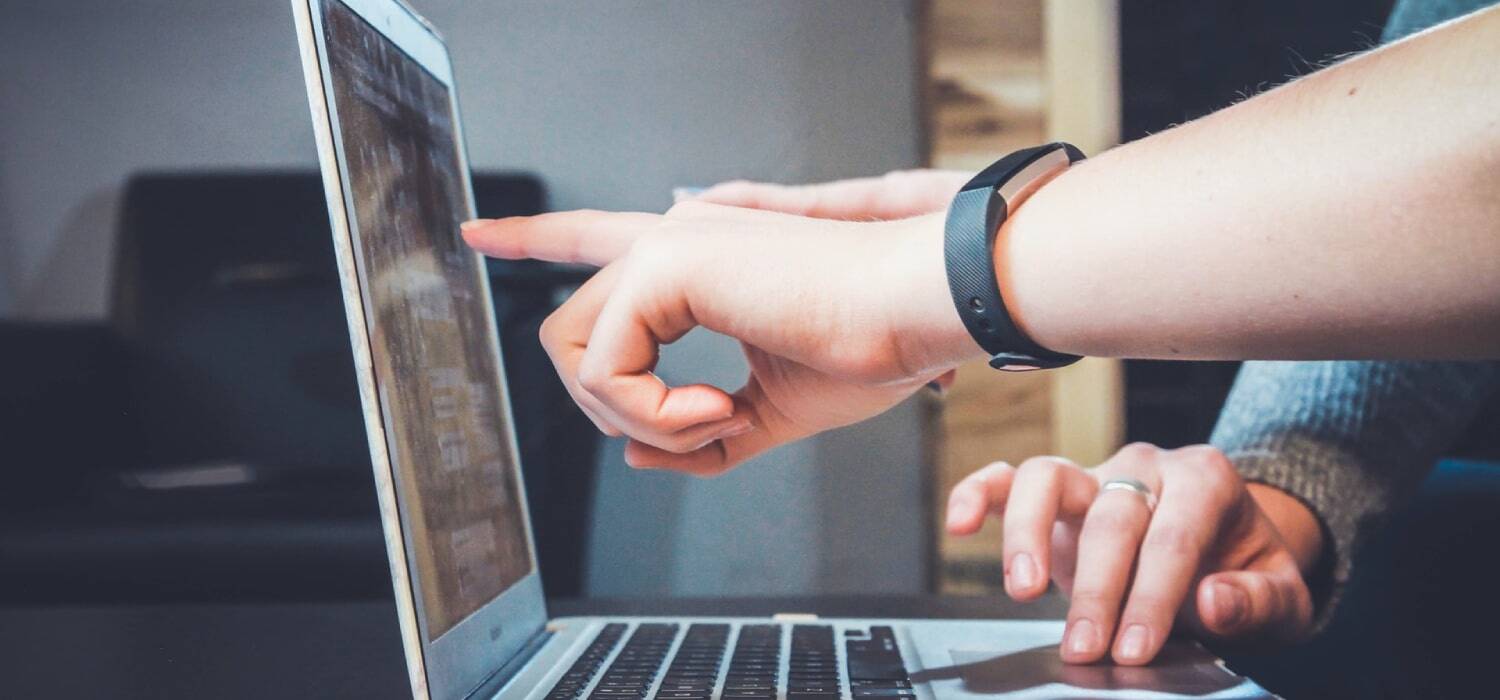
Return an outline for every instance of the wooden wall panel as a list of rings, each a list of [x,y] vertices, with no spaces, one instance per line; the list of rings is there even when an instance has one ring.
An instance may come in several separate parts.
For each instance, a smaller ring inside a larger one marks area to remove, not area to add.
[[[978,170],[1009,151],[1054,139],[1069,140],[1093,154],[1117,142],[1119,122],[1117,12],[1116,0],[932,0],[924,10],[928,73],[926,116],[931,163],[934,167]],[[1123,431],[1122,386],[1118,361],[1090,359],[1062,371],[1020,374],[995,372],[979,361],[963,368],[936,417],[937,487],[933,492],[938,561],[936,585],[939,591],[973,593],[1000,590],[1000,537],[998,522],[991,522],[976,536],[960,539],[941,534],[947,493],[962,477],[993,461],[1017,462],[1034,455],[1061,454],[1090,465],[1104,458],[1118,445]]]

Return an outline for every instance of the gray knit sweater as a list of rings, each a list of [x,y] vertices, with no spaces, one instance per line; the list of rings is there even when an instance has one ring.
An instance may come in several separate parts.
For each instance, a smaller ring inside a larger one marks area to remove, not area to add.
[[[1302,500],[1322,522],[1327,548],[1326,569],[1311,582],[1319,600],[1319,623],[1326,622],[1341,589],[1356,566],[1360,547],[1377,529],[1388,513],[1410,496],[1436,460],[1472,422],[1482,405],[1500,396],[1500,363],[1368,362],[1253,362],[1244,364],[1210,441],[1225,452],[1245,478],[1275,486]],[[1381,39],[1388,42],[1491,4],[1496,0],[1400,0],[1396,5]]]
[[[1472,422],[1481,406],[1500,394],[1500,363],[1376,362],[1249,362],[1243,366],[1210,441],[1224,451],[1246,479],[1272,485],[1299,498],[1318,516],[1324,529],[1328,568],[1310,583],[1318,594],[1320,619],[1325,619],[1356,563],[1358,550],[1392,510],[1410,496],[1436,460]]]

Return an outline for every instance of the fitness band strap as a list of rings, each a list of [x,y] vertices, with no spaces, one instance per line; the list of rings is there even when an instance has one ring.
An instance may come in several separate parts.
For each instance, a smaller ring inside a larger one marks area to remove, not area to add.
[[[1038,345],[1018,329],[1008,312],[1000,292],[994,267],[994,242],[1000,226],[1011,212],[1013,202],[1017,205],[1050,176],[1085,157],[1079,149],[1067,143],[1056,142],[1012,153],[983,170],[965,185],[950,205],[945,226],[945,260],[950,291],[958,313],[970,335],[991,356],[990,365],[996,369],[1018,371],[1061,367],[1080,360],[1079,356],[1051,351]]]

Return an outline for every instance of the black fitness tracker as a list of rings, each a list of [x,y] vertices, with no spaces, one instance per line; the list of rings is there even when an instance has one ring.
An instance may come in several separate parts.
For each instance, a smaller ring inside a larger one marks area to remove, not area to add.
[[[993,255],[995,239],[999,228],[1016,206],[1050,176],[1085,158],[1082,152],[1071,144],[1056,142],[1014,152],[981,171],[962,188],[949,207],[945,227],[945,261],[950,292],[960,317],[971,336],[991,357],[990,366],[1004,371],[1022,371],[1062,367],[1078,361],[1080,356],[1051,351],[1038,345],[1018,329],[1008,313],[998,285]]]

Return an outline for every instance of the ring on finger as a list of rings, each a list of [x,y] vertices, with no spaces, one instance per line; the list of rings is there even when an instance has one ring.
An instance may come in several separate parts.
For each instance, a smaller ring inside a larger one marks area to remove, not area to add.
[[[1105,481],[1101,485],[1096,499],[1111,491],[1127,491],[1140,496],[1150,512],[1154,512],[1157,502],[1157,497],[1149,487],[1139,480],[1127,478],[1114,478]]]

